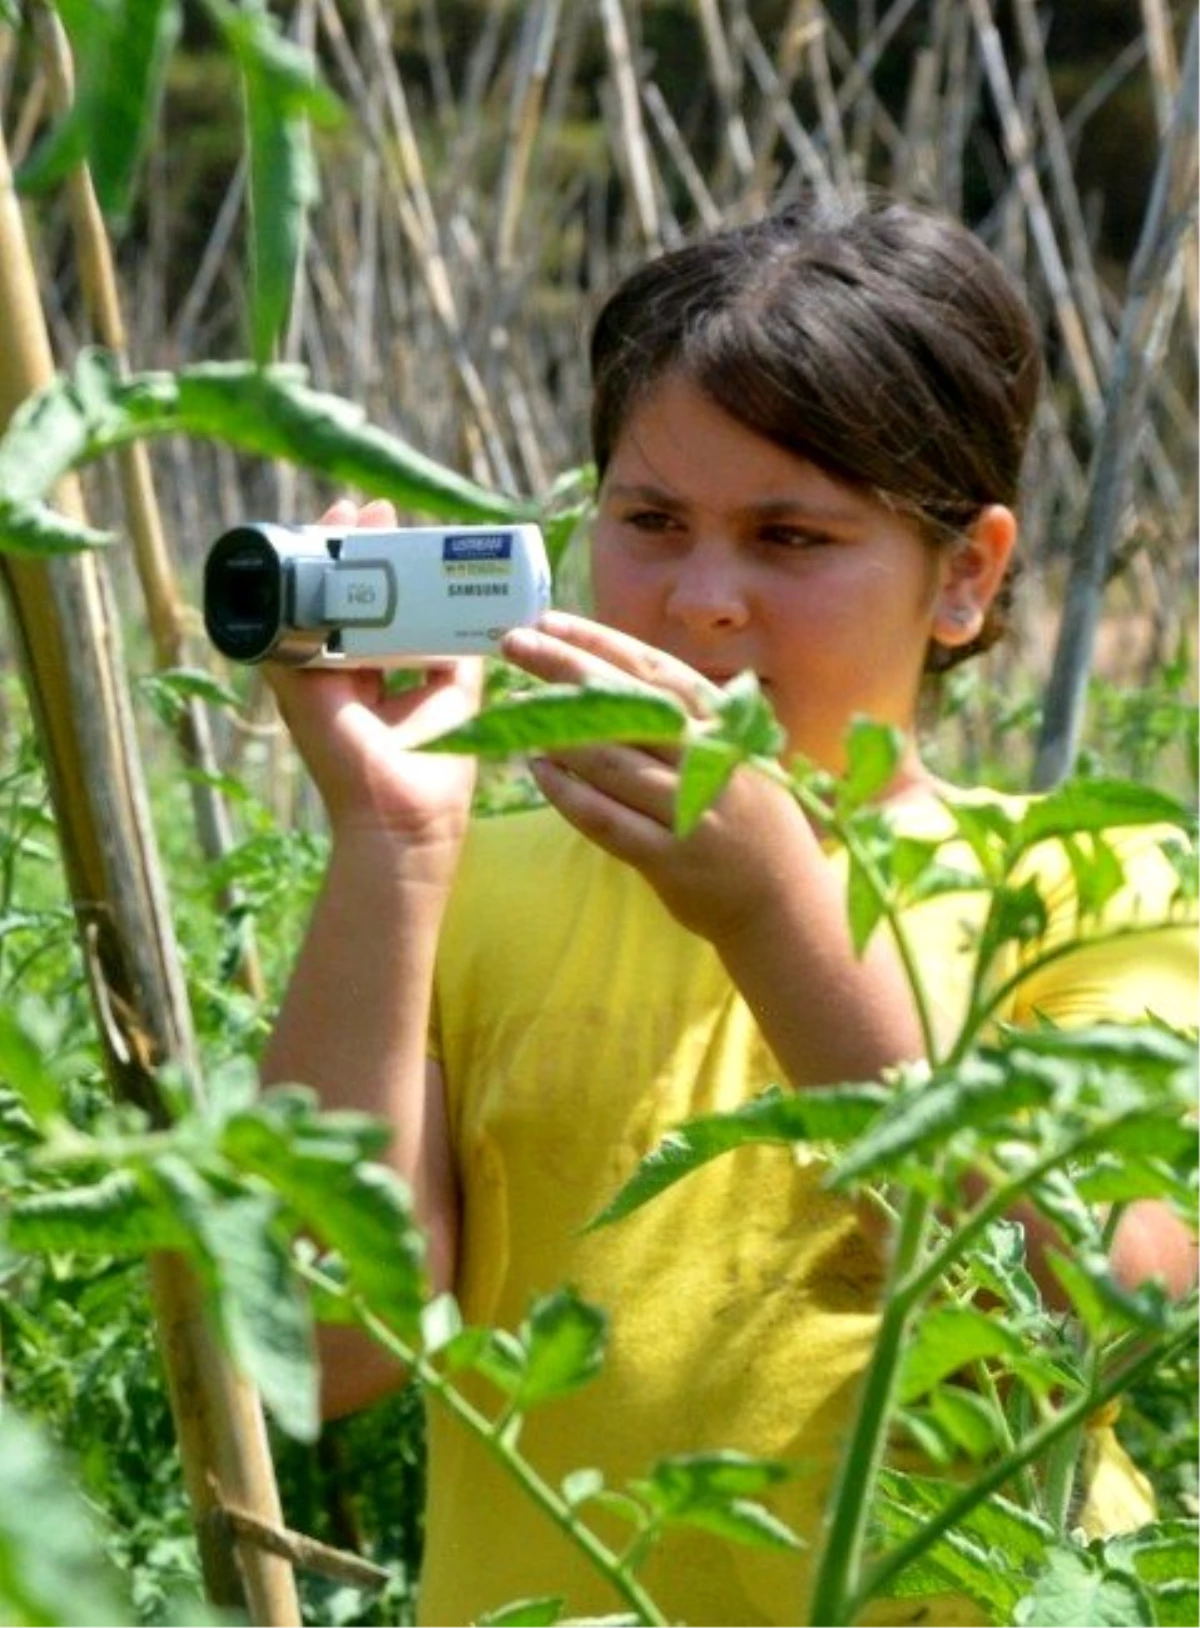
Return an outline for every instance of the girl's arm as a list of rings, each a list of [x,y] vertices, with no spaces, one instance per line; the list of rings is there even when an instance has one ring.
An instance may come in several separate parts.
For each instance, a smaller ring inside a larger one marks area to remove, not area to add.
[[[457,1245],[458,1199],[451,1157],[441,1070],[425,1058],[438,935],[466,829],[474,781],[472,761],[420,753],[420,743],[467,719],[477,709],[481,680],[479,662],[460,662],[430,674],[421,686],[392,696],[378,670],[269,671],[281,712],[325,805],[332,842],[328,870],[261,1066],[266,1081],[310,1084],[328,1107],[357,1109],[384,1119],[392,1130],[388,1161],[411,1187],[416,1214],[427,1229],[429,1274],[435,1289],[452,1285]],[[339,1328],[322,1334],[324,1385],[329,1412],[344,1412],[372,1400],[402,1377],[368,1338]],[[338,504],[324,516],[325,524],[395,524],[391,504]]]

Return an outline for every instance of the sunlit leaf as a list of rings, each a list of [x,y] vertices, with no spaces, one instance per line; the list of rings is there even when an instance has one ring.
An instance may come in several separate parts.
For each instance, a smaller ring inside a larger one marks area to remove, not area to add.
[[[121,1598],[121,1578],[106,1553],[109,1541],[81,1494],[72,1486],[66,1463],[46,1437],[6,1407],[0,1416],[0,1622],[20,1624],[77,1624],[82,1628],[137,1620],[131,1600]]]
[[[662,1460],[654,1466],[649,1477],[631,1483],[633,1489],[665,1524],[691,1526],[749,1546],[787,1550],[802,1547],[801,1542],[780,1519],[753,1499],[788,1476],[788,1467],[776,1461],[755,1459],[731,1451],[707,1454],[681,1455]]]
[[[593,1468],[582,1468],[568,1474],[562,1481],[561,1490],[564,1501],[573,1507],[593,1499],[604,1489],[605,1481],[602,1472]]]
[[[1126,781],[1075,779],[1040,798],[1032,799],[1024,809],[1014,835],[1014,844],[1022,849],[1052,837],[1061,837],[1116,828],[1159,824],[1178,825],[1190,830],[1195,824],[1187,809],[1177,800],[1149,786]]]
[[[515,1601],[497,1610],[484,1613],[473,1620],[482,1628],[540,1628],[560,1622],[565,1601],[563,1596],[539,1596]]]
[[[229,5],[226,0],[213,0],[212,8],[237,61],[243,80],[250,165],[249,195],[251,220],[250,249],[252,302],[251,333],[253,355],[259,363],[267,363],[289,313],[308,214],[319,195],[318,173],[311,147],[309,120],[334,123],[341,112],[335,97],[317,81],[314,58],[285,37],[265,7]]]
[[[252,1382],[283,1429],[301,1441],[313,1441],[319,1431],[318,1376],[311,1306],[292,1265],[288,1243],[278,1224],[278,1201],[266,1192],[223,1190],[179,1157],[167,1156],[156,1161],[153,1174],[157,1185],[179,1223],[189,1234],[189,1253],[199,1266],[233,1361]]]
[[[1195,1519],[1174,1519],[1155,1523],[1132,1533],[1118,1535],[1105,1540],[1104,1553],[1110,1564],[1120,1564],[1133,1569],[1142,1580],[1151,1584],[1170,1581],[1176,1577],[1195,1572],[1194,1559],[1200,1539],[1200,1526]]]
[[[496,704],[460,726],[423,745],[422,751],[463,752],[498,758],[525,752],[551,751],[605,741],[630,741],[642,744],[679,742],[687,725],[687,716],[676,701],[660,693],[624,688],[547,686]]]
[[[61,1252],[93,1256],[129,1254],[140,1255],[156,1250],[186,1247],[189,1237],[188,1229],[173,1213],[145,1190],[133,1172],[115,1169],[96,1182],[37,1193],[13,1202],[6,1221],[6,1237],[16,1248],[31,1252]]]
[[[520,1384],[514,1398],[516,1406],[523,1410],[553,1398],[571,1394],[598,1374],[603,1364],[607,1334],[607,1318],[601,1310],[586,1304],[564,1289],[536,1300],[522,1326],[519,1335],[526,1354]]]
[[[837,810],[843,817],[876,798],[885,790],[894,778],[903,751],[903,736],[896,728],[857,718],[852,724],[845,741],[846,767],[837,789]]]
[[[364,1114],[313,1114],[311,1093],[271,1093],[252,1109],[232,1117],[223,1130],[223,1150],[238,1167],[264,1177],[287,1203],[299,1221],[342,1257],[353,1289],[360,1293],[378,1316],[395,1323],[400,1330],[415,1333],[424,1297],[424,1238],[413,1220],[409,1190],[394,1172],[370,1160],[388,1134],[380,1122]]]
[[[735,1111],[695,1118],[676,1128],[647,1156],[611,1203],[589,1225],[596,1228],[624,1218],[664,1190],[716,1157],[748,1144],[765,1143],[786,1146],[796,1142],[848,1140],[863,1128],[889,1099],[887,1088],[867,1084],[786,1094],[774,1087]]]
[[[1008,1121],[1013,1115],[1046,1102],[1053,1090],[1046,1078],[1009,1069],[995,1056],[977,1054],[923,1080],[915,1078],[909,1089],[896,1091],[870,1128],[840,1157],[832,1179],[839,1187],[892,1170],[902,1159],[919,1153],[924,1159],[966,1128]]]
[[[108,546],[114,541],[114,535],[73,520],[40,503],[0,498],[0,552],[26,558],[47,558]]]
[[[1146,1590],[1133,1574],[1111,1568],[1093,1552],[1063,1546],[1050,1552],[1043,1570],[1015,1606],[1011,1620],[1020,1628],[1075,1628],[1082,1623],[1099,1628],[1150,1628],[1156,1622],[1153,1607]]]
[[[681,761],[674,824],[677,836],[685,837],[693,831],[703,816],[723,792],[741,760],[736,748],[719,739],[700,736],[691,740],[686,747]]]
[[[1021,1339],[995,1318],[968,1306],[936,1306],[927,1310],[914,1327],[901,1367],[900,1396],[904,1402],[910,1403],[925,1395],[938,1383],[980,1359],[995,1356],[1020,1356],[1024,1349]]]
[[[0,1080],[16,1092],[35,1123],[44,1124],[59,1108],[61,1093],[59,1082],[47,1059],[45,1047],[50,1035],[38,1033],[35,1018],[12,1005],[0,1007]]]
[[[976,1282],[1013,1311],[1028,1316],[1038,1315],[1042,1308],[1040,1292],[1028,1268],[1024,1228],[1018,1222],[1002,1219],[993,1222],[971,1248],[967,1264]]]
[[[714,738],[736,749],[738,756],[745,758],[754,757],[775,758],[783,748],[786,737],[754,673],[747,671],[737,675],[722,688],[712,702],[716,723]]]
[[[1006,1623],[1023,1586],[1024,1570],[1039,1565],[1056,1536],[1051,1525],[1000,1496],[994,1495],[983,1505],[975,1507],[957,1526],[934,1540],[896,1577],[887,1582],[886,1593],[902,1599],[949,1593],[965,1594],[985,1608],[991,1621]],[[881,1536],[894,1546],[926,1531],[930,1517],[939,1513],[961,1489],[951,1480],[909,1475],[886,1469],[880,1475],[881,1498],[875,1515]],[[996,1564],[998,1553],[1006,1557],[1003,1567]]]
[[[293,367],[260,368],[248,362],[200,363],[184,369],[122,376],[105,353],[92,350],[81,354],[74,376],[62,375],[20,404],[0,441],[0,490],[13,505],[42,501],[65,472],[143,436],[186,434],[221,440],[246,453],[316,469],[343,488],[362,488],[407,510],[464,522],[527,518],[529,505],[479,485],[367,421],[361,405],[309,388],[304,371]]]

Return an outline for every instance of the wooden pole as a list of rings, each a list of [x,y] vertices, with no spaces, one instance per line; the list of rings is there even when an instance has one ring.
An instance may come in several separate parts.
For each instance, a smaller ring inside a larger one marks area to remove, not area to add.
[[[0,557],[0,570],[44,760],[101,1043],[113,1091],[163,1121],[153,1070],[170,1060],[197,1078],[190,1010],[154,840],[133,725],[118,625],[103,564],[94,554],[36,562]],[[150,1279],[170,1395],[208,1592],[216,1604],[244,1608],[255,1623],[283,1626],[301,1621],[290,1564],[252,1545],[230,1545],[220,1513],[226,1502],[271,1525],[283,1524],[259,1401],[219,1346],[203,1307],[200,1285],[186,1262],[159,1258],[150,1262]],[[53,359],[4,137],[0,130],[0,430],[23,400],[53,378]],[[84,507],[77,482],[68,479],[54,494],[61,511],[82,520]]]
[[[165,535],[146,444],[136,440],[115,453],[124,502],[124,507],[157,667],[161,670],[188,665],[190,655],[183,596]],[[123,374],[128,366],[126,333],[111,246],[87,167],[80,163],[66,180],[82,289],[99,338]],[[199,843],[206,858],[215,862],[227,856],[234,842],[227,806],[217,785],[219,770],[207,707],[194,696],[183,703],[176,734],[185,763],[197,772],[191,778],[191,796]],[[74,99],[74,76],[69,44],[61,21],[51,6],[43,3],[34,10],[51,103],[57,115],[65,117]],[[265,990],[257,952],[251,936],[245,935],[235,972],[243,988],[255,999],[263,1000]],[[235,911],[241,902],[234,887],[225,886],[219,900],[225,912]]]

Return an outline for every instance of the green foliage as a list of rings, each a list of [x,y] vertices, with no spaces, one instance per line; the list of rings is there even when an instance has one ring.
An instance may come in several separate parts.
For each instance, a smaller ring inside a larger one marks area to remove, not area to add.
[[[63,1462],[39,1432],[13,1414],[0,1416],[0,1478],[6,1493],[0,1504],[0,1618],[12,1624],[110,1624],[129,1619],[129,1600],[122,1601],[119,1577],[104,1554],[99,1535],[81,1497],[70,1481]]]
[[[166,64],[179,36],[182,17],[178,0],[60,0],[57,9],[70,38],[78,88],[70,110],[39,147],[18,178],[24,191],[36,194],[57,185],[86,157],[101,209],[116,224],[126,220],[134,179],[156,121]]]
[[[346,486],[363,486],[409,510],[464,519],[515,519],[524,511],[515,501],[475,485],[366,421],[361,407],[307,387],[301,369],[260,368],[248,363],[202,364],[176,371],[123,376],[104,351],[85,351],[73,371],[21,405],[0,441],[0,550],[42,554],[89,546],[98,535],[62,519],[44,506],[45,496],[63,474],[143,436],[185,433],[216,438],[265,458],[280,458],[318,468]]]

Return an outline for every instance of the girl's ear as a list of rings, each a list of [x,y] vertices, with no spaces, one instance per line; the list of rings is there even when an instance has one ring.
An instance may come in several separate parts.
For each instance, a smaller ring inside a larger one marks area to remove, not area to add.
[[[1004,578],[1017,536],[1017,522],[1011,510],[1003,505],[988,505],[944,553],[940,580],[933,608],[932,637],[938,643],[951,648],[969,644],[980,635],[989,606]]]

